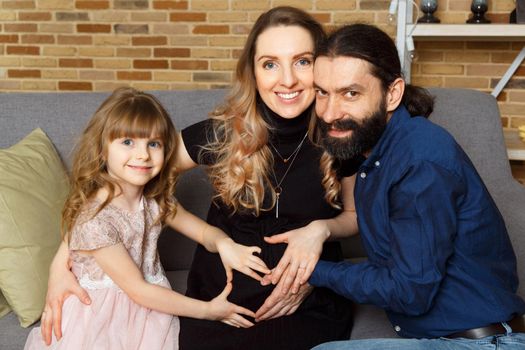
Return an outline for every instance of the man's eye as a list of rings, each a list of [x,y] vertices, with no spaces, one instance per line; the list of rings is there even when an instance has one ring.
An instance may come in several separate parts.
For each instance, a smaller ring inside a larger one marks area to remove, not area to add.
[[[321,97],[323,97],[327,95],[325,91],[320,90],[316,90],[316,94]]]
[[[356,91],[348,91],[345,93],[346,97],[356,97],[358,94],[358,92]]]

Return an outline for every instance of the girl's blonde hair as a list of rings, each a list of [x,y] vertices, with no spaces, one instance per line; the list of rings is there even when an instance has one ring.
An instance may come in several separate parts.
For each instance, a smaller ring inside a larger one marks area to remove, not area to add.
[[[216,162],[208,168],[211,180],[216,192],[216,196],[235,211],[240,210],[251,210],[258,216],[261,210],[269,210],[275,203],[275,194],[269,178],[270,171],[273,167],[273,156],[267,144],[269,136],[268,130],[270,126],[265,122],[257,108],[258,92],[254,72],[254,59],[257,40],[260,34],[270,27],[281,26],[298,26],[306,30],[310,33],[315,50],[325,38],[325,33],[321,25],[312,17],[304,11],[291,7],[282,6],[273,9],[261,15],[256,22],[248,37],[237,64],[235,83],[224,104],[218,107],[211,115],[213,122],[213,138],[204,149],[215,156]],[[272,200],[270,208],[262,208],[266,188],[271,190]]]
[[[77,218],[87,202],[102,188],[108,188],[109,195],[96,211],[100,212],[115,196],[115,191],[119,186],[108,173],[106,167],[106,161],[109,143],[115,139],[123,137],[140,138],[158,137],[162,142],[164,153],[164,164],[159,174],[145,185],[143,193],[146,199],[153,199],[158,202],[160,209],[160,215],[157,221],[163,222],[167,216],[175,214],[176,208],[176,201],[173,195],[175,190],[177,172],[175,167],[176,141],[176,130],[167,112],[154,96],[128,87],[116,89],[102,104],[95,113],[82,134],[75,150],[70,177],[70,191],[63,207],[61,225],[63,238],[68,238]]]

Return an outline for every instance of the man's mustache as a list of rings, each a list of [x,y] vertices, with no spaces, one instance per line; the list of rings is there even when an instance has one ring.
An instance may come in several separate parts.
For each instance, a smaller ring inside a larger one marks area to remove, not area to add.
[[[328,132],[329,130],[334,129],[340,131],[346,131],[359,129],[361,125],[357,122],[351,118],[345,118],[347,119],[343,119],[337,120],[331,123],[326,123],[323,119],[319,119],[319,125],[320,129],[324,132]]]

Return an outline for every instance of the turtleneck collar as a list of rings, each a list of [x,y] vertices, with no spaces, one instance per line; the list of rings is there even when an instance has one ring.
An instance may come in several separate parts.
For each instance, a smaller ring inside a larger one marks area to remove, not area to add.
[[[313,103],[303,112],[297,117],[288,119],[282,117],[273,111],[263,102],[259,98],[257,105],[259,111],[263,118],[272,128],[270,131],[271,138],[280,138],[278,139],[289,138],[295,139],[303,135],[307,131],[313,106]]]

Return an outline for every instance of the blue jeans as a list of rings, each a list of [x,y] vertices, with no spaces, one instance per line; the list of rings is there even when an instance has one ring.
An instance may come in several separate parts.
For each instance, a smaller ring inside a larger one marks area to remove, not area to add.
[[[492,336],[474,340],[473,339],[459,338],[452,339],[448,338],[422,339],[370,339],[328,342],[315,347],[311,350],[395,350],[490,350],[525,350],[525,333],[512,333],[511,328],[505,323],[501,324],[508,330],[506,335]]]

